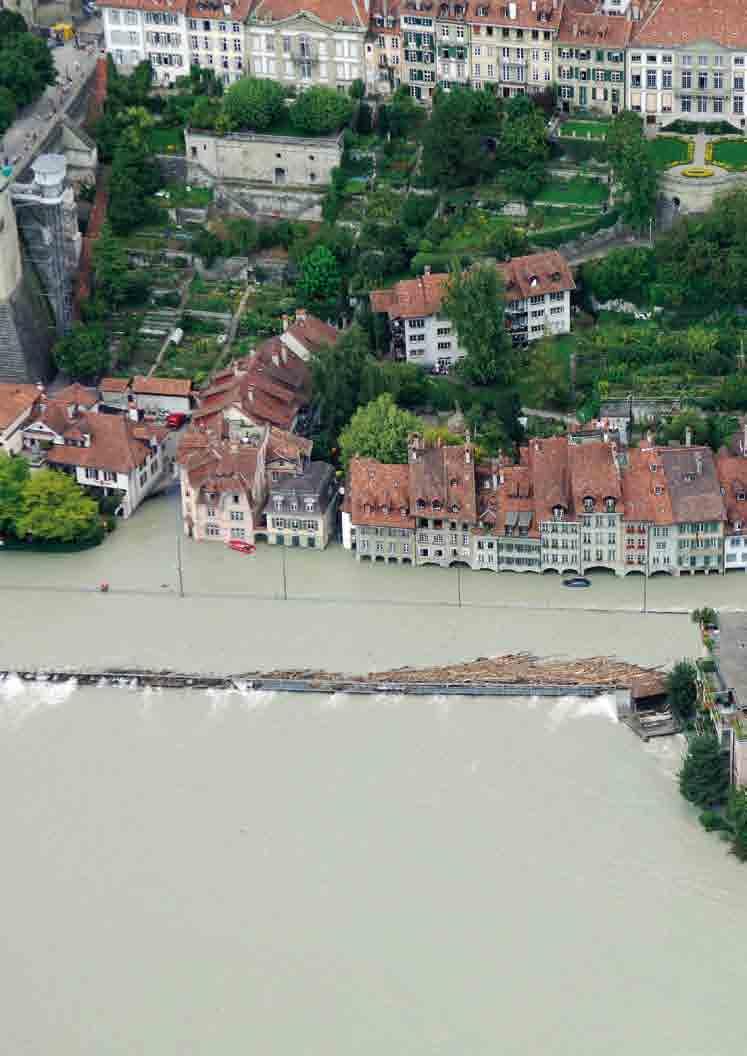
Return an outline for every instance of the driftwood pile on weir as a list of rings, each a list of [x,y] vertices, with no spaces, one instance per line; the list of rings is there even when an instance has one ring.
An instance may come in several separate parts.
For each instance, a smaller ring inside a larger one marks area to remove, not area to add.
[[[577,660],[543,659],[528,653],[516,653],[455,664],[422,668],[404,667],[361,675],[331,673],[320,670],[281,670],[247,673],[246,678],[301,679],[315,681],[341,681],[363,683],[429,683],[470,684],[496,683],[505,684],[575,686],[586,685],[618,687],[645,688],[644,696],[665,692],[665,675],[659,671],[607,657],[594,657]]]

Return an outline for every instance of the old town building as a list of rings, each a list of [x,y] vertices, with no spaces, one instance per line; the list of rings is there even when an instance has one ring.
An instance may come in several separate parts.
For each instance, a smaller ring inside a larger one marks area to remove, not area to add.
[[[665,125],[677,119],[704,121],[727,121],[739,128],[745,128],[745,84],[747,53],[747,22],[743,0],[660,0],[645,18],[635,25],[628,52],[626,108],[642,115],[648,124]]]
[[[247,72],[246,53],[245,23],[252,0],[187,0],[186,20],[187,24],[190,64],[213,71],[218,79],[227,84],[237,80]]]
[[[613,116],[625,108],[625,56],[633,25],[628,19],[600,13],[586,13],[576,8],[571,0],[564,7],[555,45],[555,71],[560,106],[564,112],[572,112],[577,109]]]
[[[333,466],[326,462],[316,461],[311,463],[298,475],[283,473],[270,483],[264,514],[266,541],[271,544],[323,550],[336,532],[337,485]]]
[[[390,95],[401,85],[403,76],[403,56],[399,4],[393,0],[374,0],[371,11],[370,28],[366,44],[366,88],[369,95]]]
[[[102,0],[99,6],[102,13],[105,49],[111,55],[114,62],[124,72],[129,72],[140,62],[149,60],[153,66],[156,83],[169,85],[189,73],[190,55],[187,37],[187,0]]]

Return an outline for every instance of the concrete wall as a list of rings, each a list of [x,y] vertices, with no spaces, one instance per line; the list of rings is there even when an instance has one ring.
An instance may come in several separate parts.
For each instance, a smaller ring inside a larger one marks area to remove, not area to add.
[[[186,153],[190,181],[192,166],[197,162],[214,180],[258,183],[278,187],[315,187],[329,184],[332,169],[339,165],[342,155],[342,136],[315,138],[264,135],[253,133],[236,133],[220,136],[206,132],[187,131],[186,136]]]
[[[22,272],[21,257],[15,215],[11,200],[10,189],[10,178],[0,175],[0,301],[7,300],[15,291],[20,281]]]
[[[666,201],[673,204],[681,214],[702,213],[710,209],[717,195],[747,184],[747,173],[730,173],[716,168],[713,176],[701,179],[684,177],[665,172],[661,174],[659,181],[659,194]]]

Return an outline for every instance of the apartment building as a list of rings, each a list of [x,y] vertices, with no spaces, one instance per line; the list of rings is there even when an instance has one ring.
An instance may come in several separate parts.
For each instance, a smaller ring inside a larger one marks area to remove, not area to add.
[[[634,25],[628,19],[600,13],[584,13],[576,8],[571,0],[564,7],[555,45],[555,71],[560,105],[563,111],[587,110],[604,115],[613,115],[625,108],[625,63],[626,51]]]
[[[436,86],[436,22],[433,12],[434,5],[433,0],[405,0],[400,10],[400,25],[402,36],[403,74],[401,78],[403,84],[407,84],[410,94],[418,100],[426,102],[431,99]]]
[[[421,436],[412,435],[408,449],[409,493],[416,518],[416,565],[435,564],[445,568],[455,563],[471,564],[472,548],[472,535],[477,519],[477,509],[475,483],[474,448],[467,437],[466,444],[454,446],[427,446]]]
[[[413,564],[462,565],[481,569],[582,574],[599,568],[623,575],[721,573],[730,568],[747,569],[747,462],[744,457],[718,456],[705,447],[646,447],[622,451],[614,441],[590,439],[578,444],[570,436],[533,440],[521,449],[518,465],[499,457],[476,465],[471,441],[455,447],[428,447],[415,435],[410,438],[408,466],[388,466],[369,460],[353,459],[348,480],[343,519],[343,543],[360,558]]]
[[[374,0],[371,7],[370,25],[366,46],[366,86],[368,95],[390,95],[401,85],[403,74],[402,34],[400,24],[399,3],[386,0]]]
[[[106,51],[111,55],[115,64],[125,72],[131,71],[139,62],[149,60],[153,66],[156,83],[167,85],[188,74],[190,65],[186,18],[187,0],[103,0],[100,4]]]
[[[747,55],[747,22],[743,0],[660,0],[647,17],[635,25],[628,50],[626,106],[643,116],[648,124],[665,125],[676,119],[704,121],[727,121],[741,128],[745,127],[745,83]]]
[[[425,274],[417,279],[403,280],[388,289],[372,291],[370,297],[372,311],[387,315],[390,332],[390,352],[396,358],[415,363],[433,371],[445,373],[466,353],[459,345],[455,329],[442,310],[449,275],[432,273],[427,268]],[[506,326],[515,344],[525,344],[549,334],[568,333],[571,327],[571,293],[575,287],[569,266],[561,254],[554,250],[516,258],[498,266],[504,282]]]
[[[485,2],[478,1],[477,5],[468,4],[466,20],[469,30],[469,40],[471,67],[470,78],[474,88],[491,87],[504,97],[541,91],[549,87],[553,80],[553,46],[559,28],[563,4],[561,0],[517,0],[510,2],[492,0]]]
[[[270,483],[267,501],[264,512],[266,527],[266,539],[270,544],[321,550],[326,547],[335,530],[337,502],[337,488],[334,467],[326,462],[311,462],[301,474],[282,474],[276,482]]]
[[[210,69],[226,84],[236,81],[247,72],[245,22],[253,0],[188,0],[186,15],[190,63],[204,69]]]
[[[468,19],[469,3],[438,3],[436,7],[438,14],[436,22],[437,70],[437,84],[444,89],[468,86],[471,82],[471,25]]]
[[[307,0],[301,5],[293,0],[253,0],[246,22],[247,46],[250,73],[254,76],[270,78],[300,88],[320,84],[346,91],[357,80],[366,80],[366,37],[369,27],[368,3],[354,0]]]
[[[415,518],[411,511],[409,484],[409,469],[407,465],[387,465],[372,459],[354,458],[350,464],[342,515],[342,530],[343,546],[347,549],[355,549],[356,559],[382,563],[413,565],[415,552]]]

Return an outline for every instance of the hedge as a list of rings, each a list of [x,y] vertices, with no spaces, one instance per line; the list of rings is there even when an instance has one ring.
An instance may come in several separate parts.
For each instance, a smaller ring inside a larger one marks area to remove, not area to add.
[[[556,247],[575,240],[582,235],[589,234],[612,227],[618,221],[620,213],[619,209],[613,208],[609,212],[594,217],[587,221],[580,221],[561,228],[556,228],[530,234],[530,242],[534,245],[540,247]]]
[[[557,141],[557,145],[562,154],[578,162],[593,160],[605,163],[608,159],[607,143],[599,140],[587,140],[570,137],[564,137],[560,136]]]
[[[743,134],[743,130],[732,125],[728,122],[724,121],[712,122],[701,122],[678,119],[663,127],[662,131],[680,133],[689,135],[704,132],[711,135]]]
[[[432,273],[446,273],[450,271],[453,263],[456,258],[461,266],[468,267],[473,261],[473,256],[465,253],[418,253],[411,261],[411,271],[413,275],[423,274],[426,266],[430,267]]]

